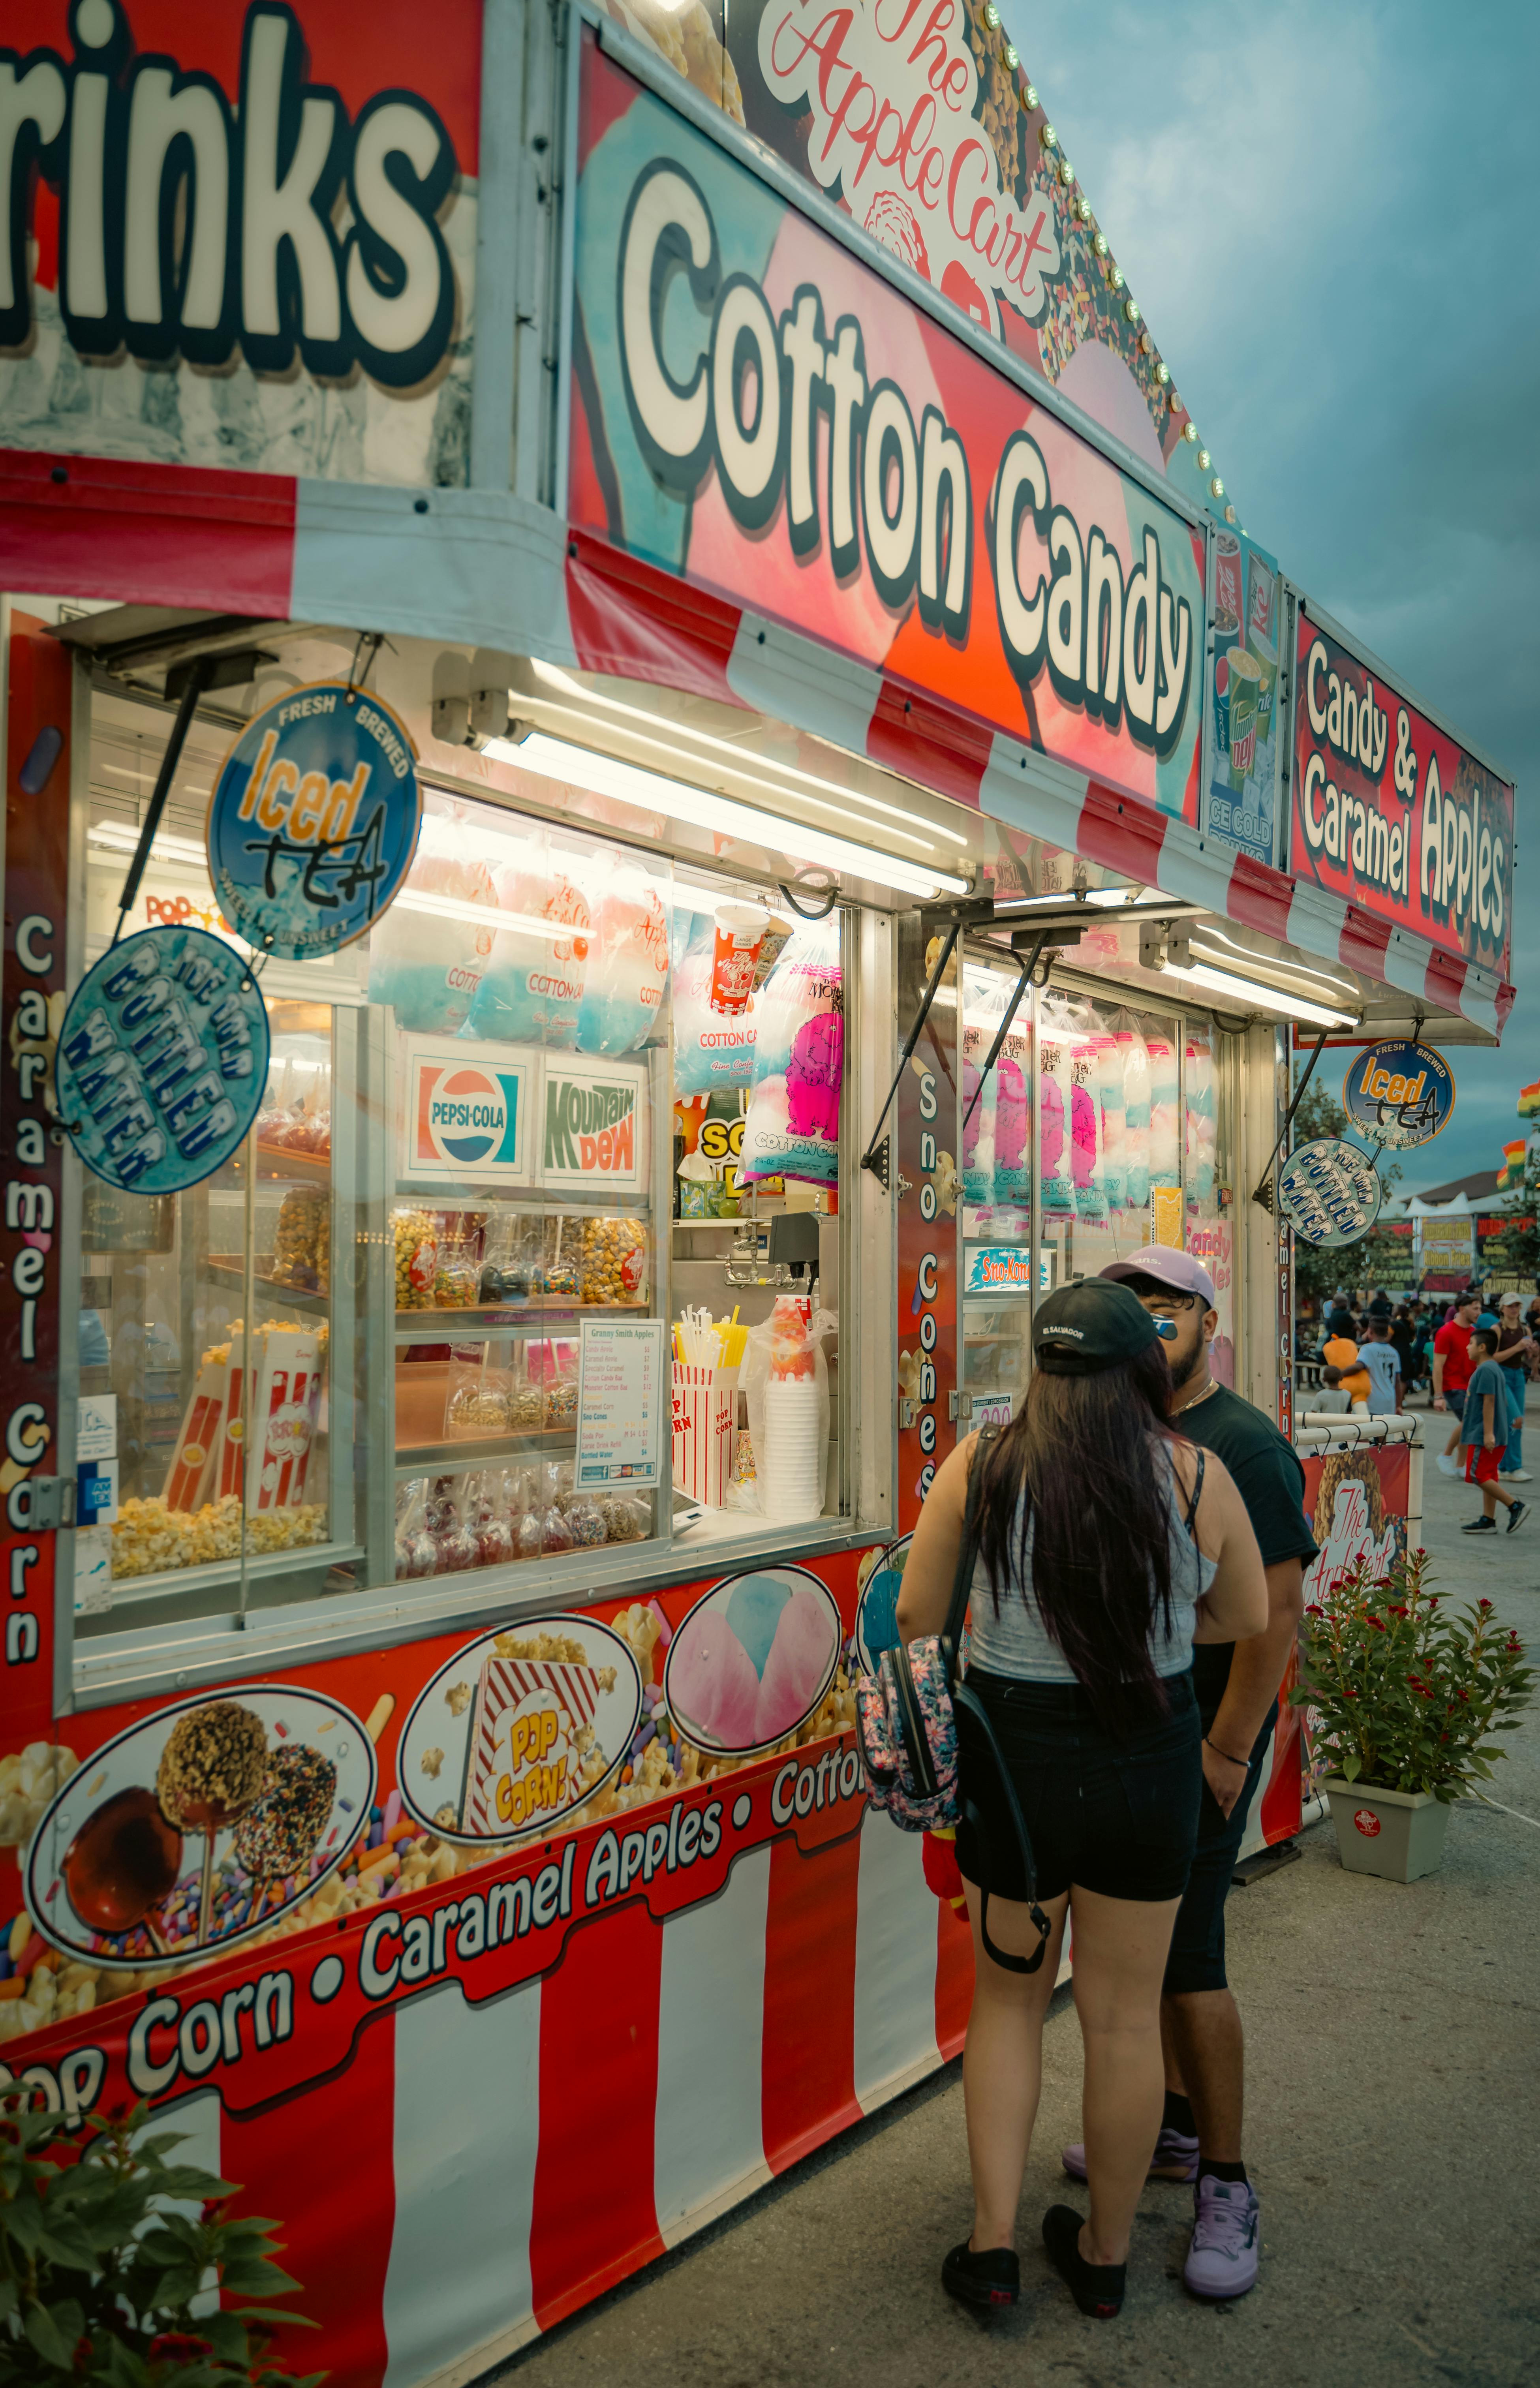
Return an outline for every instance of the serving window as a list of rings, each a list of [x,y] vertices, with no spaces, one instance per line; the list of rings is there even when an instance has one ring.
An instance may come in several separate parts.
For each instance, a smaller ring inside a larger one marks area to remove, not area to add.
[[[116,1500],[103,1519],[106,1568],[83,1546],[76,1632],[85,1639],[458,1579],[515,1600],[687,1554],[838,1523],[848,1509],[838,1334],[844,1235],[837,1188],[853,1123],[845,1087],[845,1001],[854,915],[807,919],[759,883],[677,863],[617,839],[430,788],[410,878],[368,937],[325,963],[265,967],[273,1061],[253,1132],[213,1176],[176,1196],[134,1197],[82,1174],[81,1416],[115,1441]],[[87,962],[105,947],[158,758],[159,718],[116,696],[96,700],[83,863]],[[203,859],[202,816],[224,738],[200,721],[186,747],[128,930],[188,918],[238,944],[220,916]],[[596,1429],[591,1395],[601,1379],[620,1390]]]

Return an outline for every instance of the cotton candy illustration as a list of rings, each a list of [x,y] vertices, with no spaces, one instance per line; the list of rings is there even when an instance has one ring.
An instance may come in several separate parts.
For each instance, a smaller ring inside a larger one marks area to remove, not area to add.
[[[741,1172],[745,1180],[779,1175],[826,1185],[836,1183],[844,1035],[844,1005],[837,915],[824,921],[799,926],[788,941],[758,997],[752,1091],[743,1143]]]
[[[1100,1057],[1094,1035],[1085,1028],[1075,1035],[1070,1048],[1072,1165],[1075,1210],[1079,1218],[1088,1222],[1103,1222],[1107,1211],[1102,1150]]]
[[[671,1005],[674,1048],[674,1085],[677,1097],[688,1098],[750,1086],[758,1030],[759,997],[752,997],[746,1010],[728,1015],[711,1008],[715,926],[709,913],[694,915],[682,955],[675,965]],[[676,935],[682,916],[676,913]]]
[[[1042,1208],[1045,1214],[1073,1213],[1075,1208],[1073,1150],[1073,1108],[1069,1060],[1069,1026],[1063,1011],[1045,1006],[1039,1029],[1040,1174]]]
[[[821,1699],[833,1673],[840,1635],[839,1615],[827,1591],[798,1569],[759,1571],[719,1587],[697,1605],[681,1625],[669,1653],[666,1681],[667,1705],[684,1734],[706,1746],[745,1752],[782,1740],[803,1723]]]
[[[1127,1201],[1126,1112],[1121,1054],[1115,1036],[1104,1026],[1099,1024],[1094,1039],[1102,1134],[1103,1186],[1107,1209],[1112,1214],[1121,1212]]]
[[[1031,1123],[1027,1045],[1025,1034],[1010,1033],[998,1059],[995,1071],[996,1095],[994,1197],[997,1213],[1006,1214],[1005,1222],[997,1217],[997,1226],[1009,1222],[1013,1231],[1017,1216],[1031,1204]]]

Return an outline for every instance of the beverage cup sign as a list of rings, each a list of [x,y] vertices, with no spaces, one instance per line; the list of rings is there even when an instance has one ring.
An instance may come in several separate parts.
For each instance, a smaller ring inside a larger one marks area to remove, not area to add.
[[[1241,580],[1241,552],[1239,539],[1233,532],[1220,531],[1215,547],[1215,624],[1218,630],[1235,636],[1240,633],[1242,611]]]
[[[1215,705],[1214,713],[1215,747],[1220,757],[1228,757],[1230,743],[1229,708],[1230,674],[1229,669],[1229,651],[1226,650],[1216,654],[1215,666]]]
[[[768,914],[756,905],[724,904],[716,908],[714,947],[709,998],[710,1009],[718,1014],[735,1015],[746,1010],[753,991],[754,978],[768,922]]]
[[[1247,643],[1256,652],[1271,651],[1276,659],[1276,577],[1253,550],[1248,558],[1249,602],[1247,616]]]
[[[1241,791],[1254,768],[1261,693],[1262,666],[1245,650],[1238,646],[1229,652],[1229,781],[1232,791]]]

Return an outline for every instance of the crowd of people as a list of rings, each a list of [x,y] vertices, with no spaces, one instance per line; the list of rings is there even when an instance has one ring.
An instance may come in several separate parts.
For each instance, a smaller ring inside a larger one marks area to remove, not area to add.
[[[1426,1386],[1432,1410],[1451,1419],[1447,1442],[1434,1455],[1441,1470],[1481,1488],[1483,1509],[1462,1531],[1475,1534],[1496,1531],[1496,1507],[1507,1509],[1507,1531],[1516,1531],[1531,1505],[1511,1488],[1533,1480],[1523,1464],[1522,1437],[1528,1385],[1540,1372],[1540,1293],[1527,1302],[1515,1291],[1504,1290],[1489,1299],[1476,1287],[1439,1302],[1424,1297],[1394,1303],[1381,1290],[1357,1313],[1344,1291],[1338,1289],[1316,1351],[1310,1351],[1311,1329],[1304,1328],[1301,1357],[1319,1357],[1323,1383],[1317,1404],[1371,1416],[1401,1413],[1408,1395]]]

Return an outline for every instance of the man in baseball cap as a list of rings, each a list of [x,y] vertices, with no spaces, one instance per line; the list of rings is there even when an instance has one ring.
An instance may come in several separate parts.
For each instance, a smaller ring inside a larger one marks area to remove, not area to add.
[[[1269,1619],[1263,1633],[1241,1645],[1203,1645],[1194,1650],[1193,1678],[1203,1728],[1203,1785],[1197,1853],[1176,1924],[1165,1981],[1162,2017],[1167,2061],[1165,2113],[1151,2171],[1159,2177],[1195,2180],[1195,2226],[1183,2279],[1194,2295],[1219,2301],[1245,2293],[1258,2277],[1259,2208],[1242,2160],[1243,2034],[1225,1968],[1224,1907],[1247,1816],[1270,1748],[1280,1685],[1303,1612],[1303,1577],[1317,1550],[1304,1509],[1304,1467],[1270,1418],[1210,1374],[1210,1351],[1219,1325],[1214,1280],[1195,1256],[1154,1244],[1101,1272],[1133,1293],[1162,1332],[1174,1391],[1171,1421],[1178,1432],[1220,1456],[1241,1492],[1266,1565]],[[1065,2149],[1065,2169],[1084,2178],[1084,2149]]]

